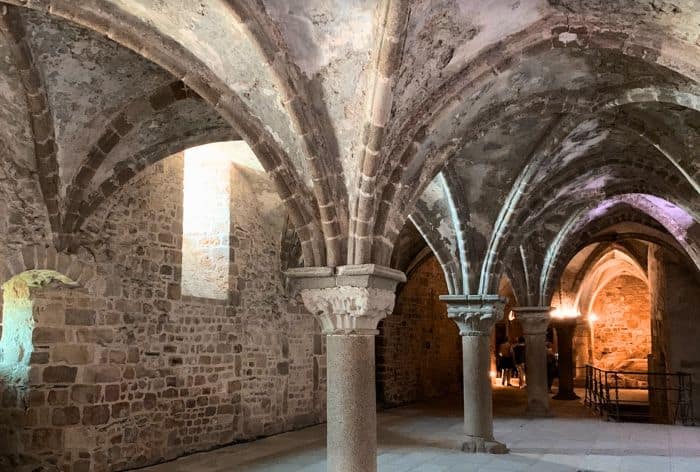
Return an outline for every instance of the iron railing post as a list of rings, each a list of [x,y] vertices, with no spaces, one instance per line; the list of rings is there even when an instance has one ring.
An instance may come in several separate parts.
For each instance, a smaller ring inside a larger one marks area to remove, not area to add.
[[[620,406],[619,397],[619,384],[618,382],[619,378],[619,374],[615,373],[614,375],[615,381],[615,401],[616,421],[620,421],[620,411],[619,404]]]
[[[586,406],[590,406],[589,399],[590,377],[589,378],[590,372],[590,366],[587,364],[585,367],[585,390],[584,403]]]

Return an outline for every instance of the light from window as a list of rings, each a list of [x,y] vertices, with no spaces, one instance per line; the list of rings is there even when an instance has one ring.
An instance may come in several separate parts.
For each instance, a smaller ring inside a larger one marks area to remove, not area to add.
[[[182,294],[213,299],[227,299],[229,287],[230,243],[231,221],[230,209],[232,165],[248,167],[256,170],[262,170],[259,162],[248,145],[243,141],[233,141],[204,145],[186,150],[184,154],[184,189],[182,271]]]

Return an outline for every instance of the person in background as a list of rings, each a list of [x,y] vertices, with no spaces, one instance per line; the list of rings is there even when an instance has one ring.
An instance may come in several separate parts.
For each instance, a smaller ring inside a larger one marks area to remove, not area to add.
[[[547,376],[548,392],[551,393],[552,391],[552,385],[554,380],[557,376],[557,365],[556,356],[553,350],[553,346],[552,342],[546,342],[547,368]]]
[[[501,372],[501,381],[502,385],[512,386],[511,383],[511,374],[514,366],[513,359],[512,347],[508,339],[499,345],[498,356],[499,368]]]
[[[526,368],[525,363],[525,359],[526,355],[525,352],[526,348],[525,344],[525,340],[523,336],[518,337],[518,342],[513,348],[513,358],[517,369],[519,381],[519,389],[525,388],[526,384],[525,370]]]

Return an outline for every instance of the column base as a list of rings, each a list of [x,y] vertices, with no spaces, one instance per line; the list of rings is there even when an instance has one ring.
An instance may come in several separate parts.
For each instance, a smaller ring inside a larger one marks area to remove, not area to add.
[[[573,392],[560,392],[562,393],[558,393],[554,396],[552,398],[556,400],[577,400],[581,398],[578,395]]]
[[[488,440],[478,437],[467,437],[462,446],[462,451],[468,453],[477,453],[500,454],[507,454],[509,451],[506,445],[494,440]]]

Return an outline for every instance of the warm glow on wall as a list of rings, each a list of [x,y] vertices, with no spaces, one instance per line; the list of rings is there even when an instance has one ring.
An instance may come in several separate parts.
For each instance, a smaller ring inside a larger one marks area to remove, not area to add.
[[[597,314],[592,312],[590,313],[589,313],[587,317],[590,324],[592,324],[594,323],[599,319]]]
[[[571,307],[563,307],[554,309],[551,314],[553,318],[565,319],[570,318],[576,318],[580,316],[580,313],[575,308]]]

